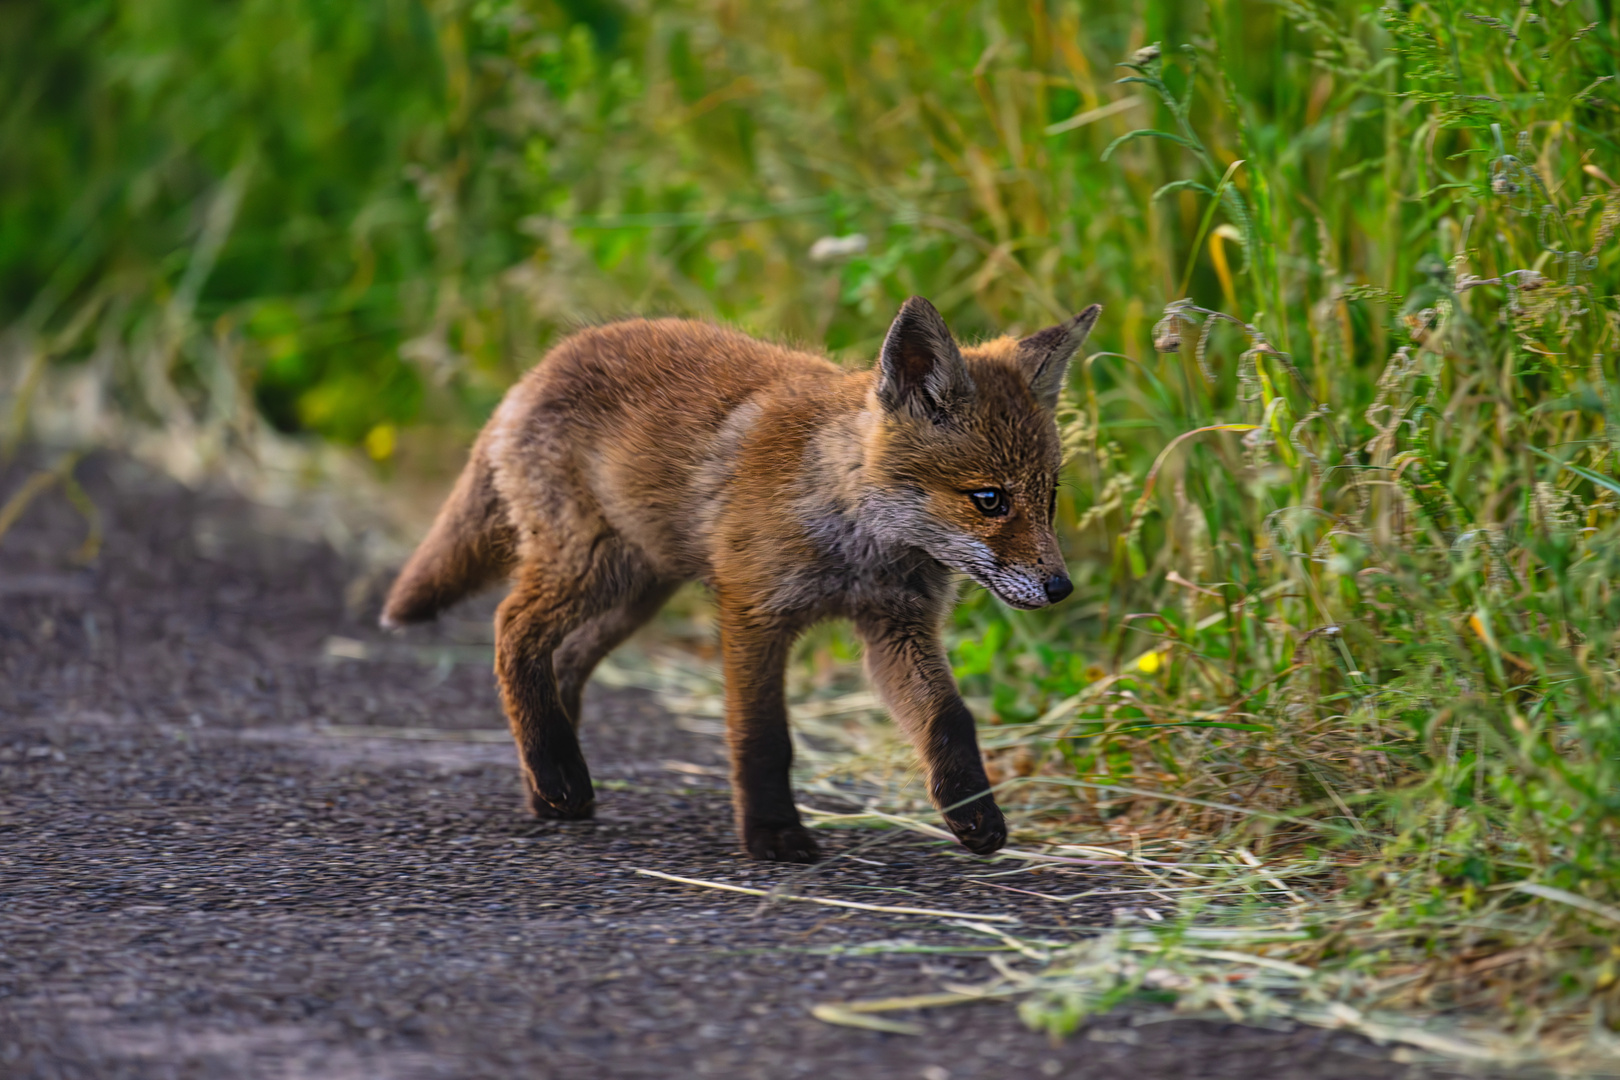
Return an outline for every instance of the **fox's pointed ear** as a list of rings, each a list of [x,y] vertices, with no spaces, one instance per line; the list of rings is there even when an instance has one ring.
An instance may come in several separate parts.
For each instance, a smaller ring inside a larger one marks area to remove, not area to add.
[[[962,356],[941,315],[928,300],[914,296],[905,302],[886,335],[880,354],[877,395],[884,408],[891,413],[909,413],[939,421],[971,398],[975,389]]]
[[[1018,362],[1037,401],[1046,409],[1054,409],[1066,378],[1069,362],[1082,345],[1101,314],[1102,306],[1094,303],[1072,319],[1047,328],[1020,340],[1018,344]]]

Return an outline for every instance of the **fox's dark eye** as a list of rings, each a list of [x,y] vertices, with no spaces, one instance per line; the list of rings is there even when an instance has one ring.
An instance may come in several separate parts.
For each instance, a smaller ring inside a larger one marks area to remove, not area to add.
[[[1057,504],[1057,490],[1054,485],[1049,502],[1049,521],[1055,521]]]
[[[1006,515],[1010,508],[1006,493],[1000,489],[988,488],[970,492],[969,496],[977,509],[986,516],[997,517]]]

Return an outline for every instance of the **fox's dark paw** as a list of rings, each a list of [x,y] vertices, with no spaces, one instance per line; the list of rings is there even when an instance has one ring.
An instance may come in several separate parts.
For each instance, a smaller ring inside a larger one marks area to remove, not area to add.
[[[595,807],[594,789],[588,777],[566,785],[558,784],[543,792],[532,788],[527,791],[527,802],[530,812],[537,818],[548,820],[587,820],[593,818]]]
[[[793,825],[782,827],[753,826],[744,829],[744,840],[748,855],[756,860],[807,864],[817,862],[820,856],[819,848],[815,840],[802,825]]]
[[[944,813],[946,823],[959,842],[975,854],[988,856],[1003,847],[1007,840],[1007,828],[1002,812],[988,795]]]
[[[544,820],[589,820],[594,817],[595,803],[594,798],[553,804],[530,791],[528,798],[528,808],[534,817]]]
[[[535,817],[548,820],[588,820],[594,816],[595,793],[588,769],[582,758],[575,761],[548,760],[540,763],[532,763],[526,771],[526,789],[528,808]]]

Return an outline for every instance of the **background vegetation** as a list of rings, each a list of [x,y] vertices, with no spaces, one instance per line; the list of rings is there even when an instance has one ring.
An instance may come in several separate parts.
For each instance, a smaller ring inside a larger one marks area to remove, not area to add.
[[[513,378],[580,319],[663,311],[722,318],[866,364],[901,299],[929,295],[964,337],[1037,328],[1095,300],[1108,306],[1063,418],[1073,461],[1061,508],[1077,599],[1046,613],[1015,616],[973,594],[957,619],[957,671],[995,729],[989,739],[1027,842],[1086,832],[1258,850],[1271,863],[1313,867],[1303,898],[1340,904],[1296,959],[1408,965],[1373,998],[1444,1008],[1495,1001],[1528,1031],[1580,1031],[1587,1047],[1620,1011],[1612,936],[1620,919],[1619,369],[1619,18],[1610,0],[1367,2],[1360,0],[1038,0],[950,4],[724,0],[251,0],[225,5],[182,0],[35,2],[0,6],[0,308],[13,446],[45,394],[180,437],[204,459],[252,449],[260,426],[361,447],[382,472],[440,470]],[[1071,1027],[1091,998],[1058,995],[1032,1022]]]

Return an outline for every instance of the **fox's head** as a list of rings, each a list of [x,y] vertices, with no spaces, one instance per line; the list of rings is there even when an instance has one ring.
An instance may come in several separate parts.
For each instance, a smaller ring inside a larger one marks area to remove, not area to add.
[[[1005,338],[962,350],[937,311],[927,300],[915,296],[903,305],[882,346],[870,406],[879,421],[872,426],[867,456],[869,473],[880,489],[885,532],[923,550],[939,562],[974,579],[1014,608],[1035,609],[1065,598],[1073,591],[1053,526],[1061,446],[1054,413],[1069,363],[1100,315],[1101,306],[1093,305],[1071,320],[1021,339]]]

